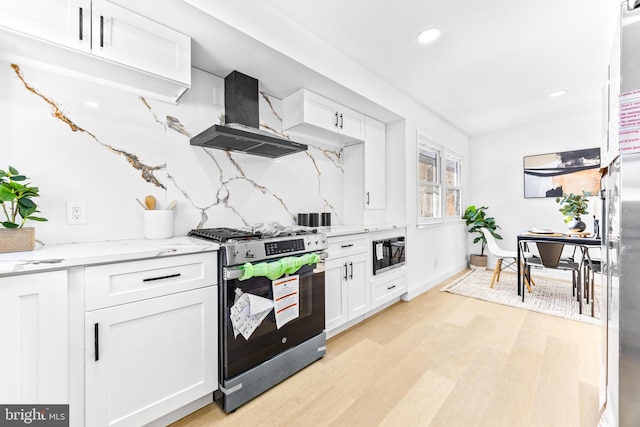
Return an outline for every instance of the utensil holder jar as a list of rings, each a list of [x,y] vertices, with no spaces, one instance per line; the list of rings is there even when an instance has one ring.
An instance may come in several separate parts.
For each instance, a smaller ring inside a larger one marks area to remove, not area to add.
[[[144,212],[144,235],[146,239],[164,239],[172,237],[173,233],[173,210],[148,210]]]

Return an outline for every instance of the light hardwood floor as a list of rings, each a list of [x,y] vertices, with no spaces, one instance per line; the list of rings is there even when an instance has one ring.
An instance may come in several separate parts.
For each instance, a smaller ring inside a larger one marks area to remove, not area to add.
[[[400,302],[328,341],[325,357],[226,416],[214,403],[175,423],[173,427],[220,426],[436,426],[450,427],[465,426],[518,426],[589,427],[597,425],[600,346],[600,327],[455,295],[439,291],[441,284],[409,302]]]

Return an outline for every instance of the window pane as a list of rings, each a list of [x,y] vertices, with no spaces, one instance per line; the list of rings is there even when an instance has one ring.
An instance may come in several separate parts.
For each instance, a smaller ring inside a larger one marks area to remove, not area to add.
[[[445,178],[447,186],[460,186],[461,177],[460,176],[460,170],[461,168],[459,159],[451,156],[447,156],[446,161]]]
[[[461,202],[461,190],[457,189],[447,189],[446,206],[446,213],[447,217],[457,217],[462,215]]]
[[[438,186],[428,185],[421,185],[420,187],[419,214],[420,218],[436,218],[440,217],[440,189]]]
[[[425,146],[420,146],[419,151],[419,162],[418,179],[423,182],[439,182],[438,175],[438,152]]]

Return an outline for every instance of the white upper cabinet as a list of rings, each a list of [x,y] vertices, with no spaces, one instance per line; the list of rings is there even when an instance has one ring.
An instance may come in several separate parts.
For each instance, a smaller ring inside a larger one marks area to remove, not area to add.
[[[92,4],[92,53],[97,56],[118,63],[180,82],[190,83],[190,38],[171,29],[107,1],[94,0]]]
[[[344,144],[352,142],[363,142],[365,133],[364,115],[358,112],[312,92],[306,89],[302,89],[283,99],[283,130],[294,133],[298,133],[318,139]]]
[[[385,176],[386,165],[385,162],[385,124],[369,117],[365,117],[364,170],[365,200],[365,209],[385,209]]]
[[[128,91],[139,95],[174,103],[191,85],[191,38],[185,35],[106,0],[32,0],[17,2],[3,2],[0,6],[0,27],[5,29],[0,42],[0,49],[6,58],[19,64],[26,61],[60,72],[82,79]]]
[[[338,132],[349,138],[353,138],[354,141],[362,141],[365,137],[365,117],[363,114],[344,106],[337,104],[338,122]]]
[[[87,52],[91,51],[91,0],[46,0],[44,1],[8,1],[0,3],[0,26],[33,37],[64,46]]]

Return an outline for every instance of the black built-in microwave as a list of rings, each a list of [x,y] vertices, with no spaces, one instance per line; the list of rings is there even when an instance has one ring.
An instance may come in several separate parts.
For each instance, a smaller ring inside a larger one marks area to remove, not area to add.
[[[373,273],[374,275],[405,265],[405,240],[404,236],[395,237],[378,240],[373,241]]]

